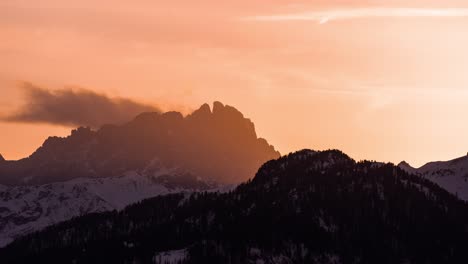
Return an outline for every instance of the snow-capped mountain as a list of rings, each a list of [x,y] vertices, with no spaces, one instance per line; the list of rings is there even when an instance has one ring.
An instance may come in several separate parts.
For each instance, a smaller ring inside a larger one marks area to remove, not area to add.
[[[415,168],[404,161],[397,166],[406,171],[421,176],[435,183],[463,200],[468,201],[468,156],[464,156],[453,160],[447,161],[430,162],[419,168]]]
[[[97,178],[79,178],[64,182],[59,182],[33,186],[8,186],[0,185],[0,247],[4,246],[16,238],[29,233],[40,230],[47,226],[79,216],[92,213],[116,210],[121,210],[126,206],[150,197],[178,192],[184,192],[189,193],[194,191],[223,190],[223,188],[219,189],[217,185],[203,182],[187,173],[181,172],[176,169],[168,169],[162,168],[156,172],[146,175],[135,172],[129,172],[119,177]]]

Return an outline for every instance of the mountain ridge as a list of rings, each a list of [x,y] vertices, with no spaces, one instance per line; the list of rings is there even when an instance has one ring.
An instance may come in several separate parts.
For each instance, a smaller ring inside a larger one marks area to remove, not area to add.
[[[15,239],[35,231],[41,230],[46,227],[72,218],[91,213],[120,210],[129,205],[138,201],[160,195],[180,192],[187,193],[198,191],[210,191],[217,190],[220,186],[198,180],[186,172],[171,168],[157,167],[147,174],[140,174],[136,172],[128,173],[119,177],[93,178],[76,178],[68,181],[51,183],[35,186],[15,186],[11,187],[0,185],[0,247],[3,247]]]
[[[222,183],[238,183],[250,177],[263,162],[280,156],[279,152],[263,138],[258,138],[252,121],[244,117],[242,113],[233,107],[215,101],[212,112],[209,105],[205,104],[191,114],[184,117],[180,112],[152,113],[143,113],[123,125],[105,125],[96,131],[86,127],[75,128],[68,137],[50,137],[33,153],[29,157],[16,161],[0,162],[0,184],[9,185],[33,185],[68,180],[80,177],[88,177],[119,176],[126,172],[143,168],[156,157],[170,167],[174,165],[182,166],[208,181],[218,181]]]
[[[409,173],[412,173],[425,178],[434,182],[458,197],[463,200],[468,201],[468,156],[464,156],[447,161],[441,161],[429,162],[418,168],[415,168],[405,162],[401,162],[398,166]]]

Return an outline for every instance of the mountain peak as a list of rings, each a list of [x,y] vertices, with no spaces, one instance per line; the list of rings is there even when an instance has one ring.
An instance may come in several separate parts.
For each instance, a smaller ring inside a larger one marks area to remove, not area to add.
[[[4,157],[0,154],[0,162],[1,162],[5,161]]]
[[[401,169],[409,173],[414,173],[416,169],[410,165],[410,164],[405,161],[401,161],[403,162],[400,162],[397,166]]]
[[[209,114],[211,114],[211,109],[209,105],[209,104],[206,103],[202,105],[199,109],[194,112],[194,113],[198,111],[199,112]]]
[[[349,161],[353,161],[353,159],[346,154],[340,150],[336,149],[332,149],[321,151],[316,151],[308,149],[305,149],[301,151],[296,153],[296,155],[301,154],[308,154],[310,157],[315,156],[313,157],[318,156],[318,158],[325,160],[332,161],[340,161],[344,160]]]
[[[213,104],[213,115],[215,116],[219,116],[224,118],[237,119],[243,119],[244,117],[242,113],[234,107],[228,105],[224,105],[224,104],[216,100]]]
[[[225,107],[224,104],[218,101],[215,101],[213,104],[213,113],[215,114],[221,112],[222,112],[222,111],[224,108]]]
[[[353,166],[357,163],[353,159],[341,151],[339,150],[335,150],[315,151],[308,149],[304,149],[299,151],[290,153],[275,160],[272,160],[264,164],[259,170],[252,182],[262,183],[276,181],[271,175],[286,170],[290,167],[298,166],[302,168],[306,167],[315,170],[317,169],[326,170],[334,167],[339,168]],[[301,177],[305,175],[299,174],[295,176]]]
[[[404,167],[411,167],[412,169],[412,167],[409,163],[405,161],[402,161],[396,166],[401,167],[403,166]]]
[[[190,118],[194,118],[198,120],[201,119],[209,118],[212,114],[210,106],[206,103],[205,103],[198,109],[192,112],[188,117]]]

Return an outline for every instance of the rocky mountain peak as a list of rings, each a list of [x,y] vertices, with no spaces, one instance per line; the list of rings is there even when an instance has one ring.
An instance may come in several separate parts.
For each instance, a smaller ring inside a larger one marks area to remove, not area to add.
[[[223,112],[224,108],[224,104],[218,101],[215,101],[213,104],[213,114],[220,114],[218,113]]]
[[[198,113],[199,113],[203,114],[208,115],[212,113],[209,104],[206,103],[204,104],[197,110],[193,112],[193,114]]]
[[[20,179],[29,178],[28,184],[42,184],[54,181],[63,181],[77,178],[118,176],[127,171],[144,170],[153,160],[157,159],[166,165],[180,167],[206,180],[224,183],[238,183],[252,177],[263,163],[281,155],[266,140],[258,138],[256,134],[254,124],[235,108],[215,101],[212,112],[209,105],[205,104],[185,118],[180,112],[168,112],[164,113],[152,112],[142,113],[128,123],[120,125],[106,125],[96,132],[86,127],[81,127],[72,131],[70,136],[64,138],[58,137],[49,137],[40,148],[27,159],[13,162],[10,167],[0,166],[0,184],[20,184],[25,182]]]
[[[234,120],[237,119],[243,119],[244,117],[242,113],[235,108],[231,106],[222,104],[222,103],[217,101],[213,103],[213,115],[216,117],[220,117]]]
[[[194,111],[185,118],[189,121],[193,121],[193,123],[204,123],[209,122],[210,119],[211,121],[212,115],[211,109],[209,105],[205,103],[198,109]]]

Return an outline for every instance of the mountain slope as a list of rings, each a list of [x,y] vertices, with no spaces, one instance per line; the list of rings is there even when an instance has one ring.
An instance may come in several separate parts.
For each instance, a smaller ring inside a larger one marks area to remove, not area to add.
[[[339,151],[316,152],[305,150],[266,163],[260,169],[253,180],[241,185],[230,193],[195,193],[189,197],[177,194],[153,198],[128,207],[122,211],[84,216],[46,229],[18,240],[0,252],[0,259],[13,263],[25,263],[36,261],[51,263],[106,263],[160,263],[166,261],[181,263],[465,263],[468,259],[468,208],[466,204],[433,183],[420,177],[408,174],[394,165],[368,162],[356,162]]]
[[[401,162],[398,166],[409,173],[413,173],[423,177],[435,183],[463,200],[468,201],[468,156],[464,156],[450,161],[430,162],[419,168],[414,168],[405,162]]]
[[[139,171],[148,166],[156,158],[167,167],[177,167],[182,168],[207,181],[214,181],[222,183],[238,183],[251,177],[265,161],[279,157],[279,153],[263,139],[257,137],[253,123],[234,108],[215,101],[212,111],[206,104],[186,117],[177,112],[157,113],[143,113],[128,123],[121,125],[106,125],[96,131],[86,128],[75,129],[70,136],[65,138],[51,137],[34,153],[30,157],[17,161],[0,162],[0,185],[36,185],[69,180],[77,178],[90,178],[120,176],[129,171]]]
[[[176,170],[162,169],[151,175],[142,175],[135,172],[129,173],[120,177],[94,178],[79,178],[68,181],[35,186],[16,186],[12,187],[0,185],[0,247],[5,246],[16,238],[41,229],[47,226],[79,216],[91,213],[123,209],[127,205],[158,195],[180,192],[204,191],[217,188],[217,186],[200,181],[187,174],[181,173]]]

